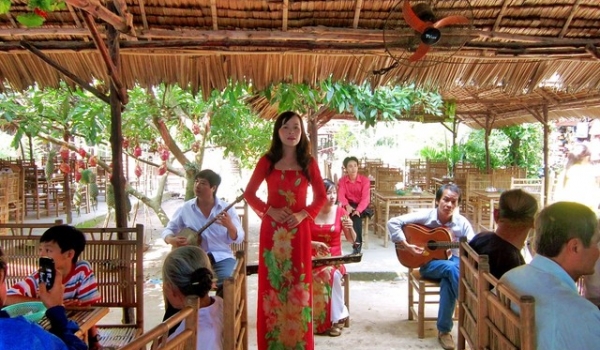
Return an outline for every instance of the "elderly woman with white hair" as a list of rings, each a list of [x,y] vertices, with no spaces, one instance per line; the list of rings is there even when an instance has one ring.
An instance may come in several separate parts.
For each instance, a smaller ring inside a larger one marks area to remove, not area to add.
[[[222,349],[223,313],[223,300],[219,297],[210,297],[209,292],[213,287],[215,280],[208,256],[203,250],[195,246],[184,246],[170,252],[165,259],[163,267],[163,291],[170,304],[179,309],[184,308],[186,297],[192,295],[198,296],[200,301],[200,307],[198,315],[198,328],[197,349],[213,349],[218,350]],[[185,326],[183,321],[171,336],[172,337],[184,330]]]

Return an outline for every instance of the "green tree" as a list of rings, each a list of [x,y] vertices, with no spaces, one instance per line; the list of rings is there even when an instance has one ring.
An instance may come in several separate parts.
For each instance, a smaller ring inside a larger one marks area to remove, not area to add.
[[[413,120],[415,112],[439,116],[443,115],[444,103],[439,93],[418,88],[414,85],[403,86],[397,85],[384,86],[373,89],[368,82],[358,85],[341,81],[333,81],[330,77],[315,88],[303,83],[299,84],[284,83],[273,85],[261,92],[271,104],[277,104],[280,111],[287,110],[292,110],[315,117],[327,110],[331,110],[341,114],[347,113],[355,116],[357,120],[367,127],[372,127],[379,121],[387,122],[401,120]]]
[[[203,100],[200,94],[194,94],[177,86],[160,85],[147,90],[137,86],[129,92],[130,102],[123,114],[123,133],[128,145],[123,150],[136,160],[161,168],[165,173],[160,180],[155,198],[150,198],[127,184],[126,191],[154,210],[163,224],[167,225],[168,217],[161,207],[163,189],[168,173],[187,178],[186,194],[188,198],[193,196],[193,174],[201,168],[205,147],[224,147],[225,154],[241,158],[244,165],[252,164],[266,148],[270,140],[271,127],[269,123],[257,117],[244,102],[250,95],[250,88],[244,83],[231,83],[222,91],[213,91],[208,100]],[[110,121],[109,105],[79,89],[71,89],[64,83],[57,89],[41,89],[34,87],[22,92],[11,91],[0,95],[0,107],[2,117],[0,127],[9,125],[17,130],[12,142],[13,148],[19,145],[23,136],[30,135],[75,151],[79,148],[72,142],[73,137],[83,138],[88,146],[107,144]],[[138,146],[154,151],[160,151],[160,161],[150,161],[138,156]],[[110,166],[99,159],[97,164],[110,172]],[[184,166],[183,172],[172,164],[175,160]]]
[[[543,133],[541,124],[523,124],[497,129],[493,129],[489,139],[490,159],[491,169],[506,166],[517,166],[526,168],[528,176],[535,176],[542,163],[542,137]],[[459,147],[463,149],[463,159],[474,164],[481,169],[485,169],[485,149],[484,130],[475,130],[469,134],[468,138],[464,144]]]

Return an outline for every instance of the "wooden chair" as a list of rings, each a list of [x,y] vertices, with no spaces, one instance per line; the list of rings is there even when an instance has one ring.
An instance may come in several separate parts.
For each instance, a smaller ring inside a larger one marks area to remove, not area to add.
[[[474,227],[478,227],[477,217],[478,213],[477,211],[478,209],[477,202],[475,196],[473,195],[473,191],[483,191],[488,187],[492,186],[492,174],[482,174],[468,173],[467,176],[466,189],[463,191],[462,200],[464,203],[465,210],[463,213],[471,222]],[[490,215],[489,207],[487,213]]]
[[[404,177],[403,173],[400,169],[394,168],[388,168],[380,167],[376,169],[375,182],[375,191],[388,192],[392,192],[396,190],[396,184],[403,182]]]
[[[471,349],[480,349],[481,339],[483,335],[481,322],[482,318],[480,314],[482,310],[482,288],[481,271],[489,272],[489,264],[487,255],[478,255],[469,245],[466,241],[462,241],[460,245],[460,271],[458,304],[459,308],[458,327],[458,342],[457,346],[458,350],[464,350],[467,343]]]
[[[36,165],[23,165],[24,177],[24,214],[26,215],[30,209],[36,212],[36,218],[40,219],[42,211],[47,215],[49,214],[49,198],[47,184],[40,181],[40,174]]]
[[[425,321],[437,321],[437,316],[427,316],[425,312],[425,306],[429,304],[439,304],[440,285],[439,281],[430,280],[422,277],[418,269],[414,269],[408,268],[408,319],[413,320],[416,318],[418,326],[418,338],[424,339]],[[416,292],[419,298],[415,301],[414,294]]]
[[[512,189],[521,189],[527,192],[536,198],[538,205],[539,210],[544,207],[544,197],[545,193],[544,186],[544,178],[518,178],[512,177],[510,187]]]
[[[510,349],[531,350],[536,349],[535,310],[535,299],[531,296],[518,294],[507,285],[500,283],[490,272],[481,272],[482,287],[481,322],[481,329],[480,348],[492,350],[506,350]],[[515,313],[515,308],[519,310]]]
[[[197,350],[197,335],[198,317],[199,301],[198,297],[186,297],[186,306],[175,314],[152,329],[146,332],[131,342],[119,348],[121,350],[146,350],[148,346],[152,349],[161,350],[173,349],[190,350]],[[169,331],[177,327],[183,320],[185,323],[185,327],[183,331],[170,339],[169,338]]]
[[[448,175],[448,161],[432,161],[428,159],[426,162],[426,173],[427,189],[432,192],[436,192],[436,184],[434,178],[441,178]]]
[[[248,349],[248,330],[247,309],[248,305],[247,300],[246,252],[242,251],[236,251],[236,263],[232,275],[223,282],[223,306],[224,310],[223,345],[223,350],[244,350]]]
[[[144,329],[143,322],[144,298],[143,294],[144,282],[143,266],[144,226],[139,224],[134,228],[89,228],[81,229],[86,235],[86,246],[80,258],[89,261],[98,281],[98,289],[103,299],[95,305],[113,308],[123,308],[123,322],[119,324],[99,324],[100,343],[104,347],[112,347],[117,348],[126,345],[142,333]]]

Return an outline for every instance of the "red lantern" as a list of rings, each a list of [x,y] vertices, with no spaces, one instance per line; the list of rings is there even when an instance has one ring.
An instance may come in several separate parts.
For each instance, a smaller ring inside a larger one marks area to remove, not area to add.
[[[64,162],[62,162],[59,169],[64,174],[65,174],[69,173],[71,169],[68,163]]]
[[[133,156],[137,158],[141,156],[142,154],[142,150],[140,146],[139,145],[135,147],[133,154]]]

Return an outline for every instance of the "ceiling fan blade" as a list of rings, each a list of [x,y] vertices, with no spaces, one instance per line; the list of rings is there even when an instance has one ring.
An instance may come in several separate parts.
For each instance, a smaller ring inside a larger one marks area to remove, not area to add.
[[[433,27],[437,28],[441,28],[449,25],[464,24],[469,24],[469,19],[463,16],[453,15],[454,16],[449,16],[441,19],[434,23]]]
[[[408,0],[404,0],[402,13],[405,21],[412,28],[420,33],[421,33],[428,27],[432,25],[428,22],[424,22],[416,15],[411,6]]]
[[[414,62],[419,60],[425,56],[429,50],[430,46],[423,43],[421,43],[418,47],[414,54],[408,58],[409,63],[410,62]]]

